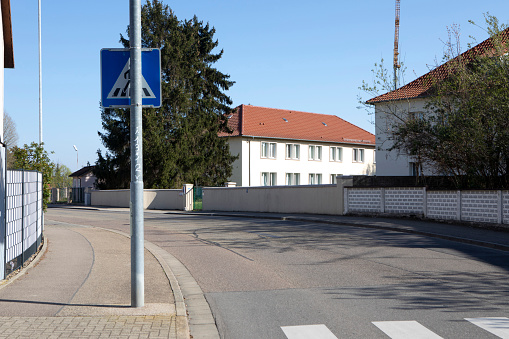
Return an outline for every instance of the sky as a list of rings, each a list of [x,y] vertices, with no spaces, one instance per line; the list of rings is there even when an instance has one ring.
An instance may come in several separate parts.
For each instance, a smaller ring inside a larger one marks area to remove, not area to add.
[[[216,29],[215,37],[224,53],[216,68],[229,75],[235,83],[226,93],[233,100],[233,107],[243,104],[336,115],[374,134],[373,118],[363,109],[359,109],[359,97],[370,99],[358,89],[364,81],[373,82],[372,68],[383,58],[388,68],[392,70],[395,6],[395,0],[360,0],[356,1],[324,0],[307,1],[295,0],[262,0],[254,1],[224,0],[164,1],[180,20],[191,19],[195,14],[200,21],[207,22]],[[129,0],[52,1],[42,0],[42,95],[43,141],[52,161],[65,165],[73,171],[96,161],[98,148],[106,152],[97,133],[101,131],[100,102],[100,49],[105,48],[121,48],[119,41],[120,34],[124,35],[129,21]],[[455,24],[461,27],[462,46],[465,50],[471,34],[480,42],[489,37],[482,29],[469,24],[469,19],[484,27],[483,13],[487,12],[498,17],[502,23],[509,23],[509,2],[500,0],[429,0],[425,2],[401,0],[399,52],[401,61],[407,66],[405,78],[406,83],[428,72],[442,56],[448,27]],[[20,146],[39,140],[38,1],[17,0],[11,2],[12,25],[15,68],[5,70],[5,110],[15,122]]]

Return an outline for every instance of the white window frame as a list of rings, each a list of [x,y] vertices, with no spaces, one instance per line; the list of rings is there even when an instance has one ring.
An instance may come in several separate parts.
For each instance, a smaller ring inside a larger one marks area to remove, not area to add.
[[[312,185],[321,185],[322,183],[322,174],[320,173],[309,173],[309,184]]]
[[[260,153],[261,158],[270,159],[276,159],[277,157],[277,143],[267,142],[261,142],[261,155]]]
[[[363,163],[364,161],[364,149],[360,148],[355,148],[354,147],[353,152],[352,162],[357,163]]]
[[[322,159],[322,146],[314,145],[309,145],[308,155],[308,159],[311,161],[321,161]]]
[[[276,186],[277,184],[277,173],[275,172],[262,172],[261,175],[261,186]]]
[[[300,158],[300,144],[287,144],[285,145],[286,155],[286,159],[291,160],[299,160]]]
[[[341,175],[342,174],[330,174],[330,183],[333,184],[337,184],[337,177]]]
[[[343,147],[331,146],[330,149],[330,161],[337,162],[342,162],[343,160]]]
[[[286,183],[286,185],[290,186],[291,185],[300,185],[300,173],[286,173],[285,179]]]

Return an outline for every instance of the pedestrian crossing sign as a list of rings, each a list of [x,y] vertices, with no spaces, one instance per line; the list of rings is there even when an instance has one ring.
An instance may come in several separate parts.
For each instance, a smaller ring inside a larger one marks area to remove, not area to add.
[[[101,105],[105,108],[123,108],[130,107],[131,102],[130,97],[130,49],[101,49]],[[160,49],[142,49],[142,107],[161,107],[161,80]]]

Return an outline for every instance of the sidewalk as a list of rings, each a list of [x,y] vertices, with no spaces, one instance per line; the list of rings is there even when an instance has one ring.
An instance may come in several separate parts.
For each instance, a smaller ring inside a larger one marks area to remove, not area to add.
[[[188,319],[176,301],[170,283],[171,272],[165,271],[164,266],[145,248],[145,306],[141,308],[130,308],[131,297],[130,284],[130,239],[125,235],[98,228],[79,227],[66,224],[59,224],[47,221],[45,231],[45,241],[43,249],[29,269],[25,269],[14,278],[0,285],[0,338],[178,338],[189,338]]]

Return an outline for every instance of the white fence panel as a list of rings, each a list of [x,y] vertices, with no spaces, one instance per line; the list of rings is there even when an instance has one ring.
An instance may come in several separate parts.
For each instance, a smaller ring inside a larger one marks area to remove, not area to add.
[[[37,250],[41,240],[43,225],[43,194],[42,190],[43,186],[42,174],[34,171],[14,171],[10,170],[6,172],[6,192],[5,205],[6,209],[5,218],[6,231],[5,238],[5,259],[6,267],[5,272],[0,272],[0,278],[16,269]]]

